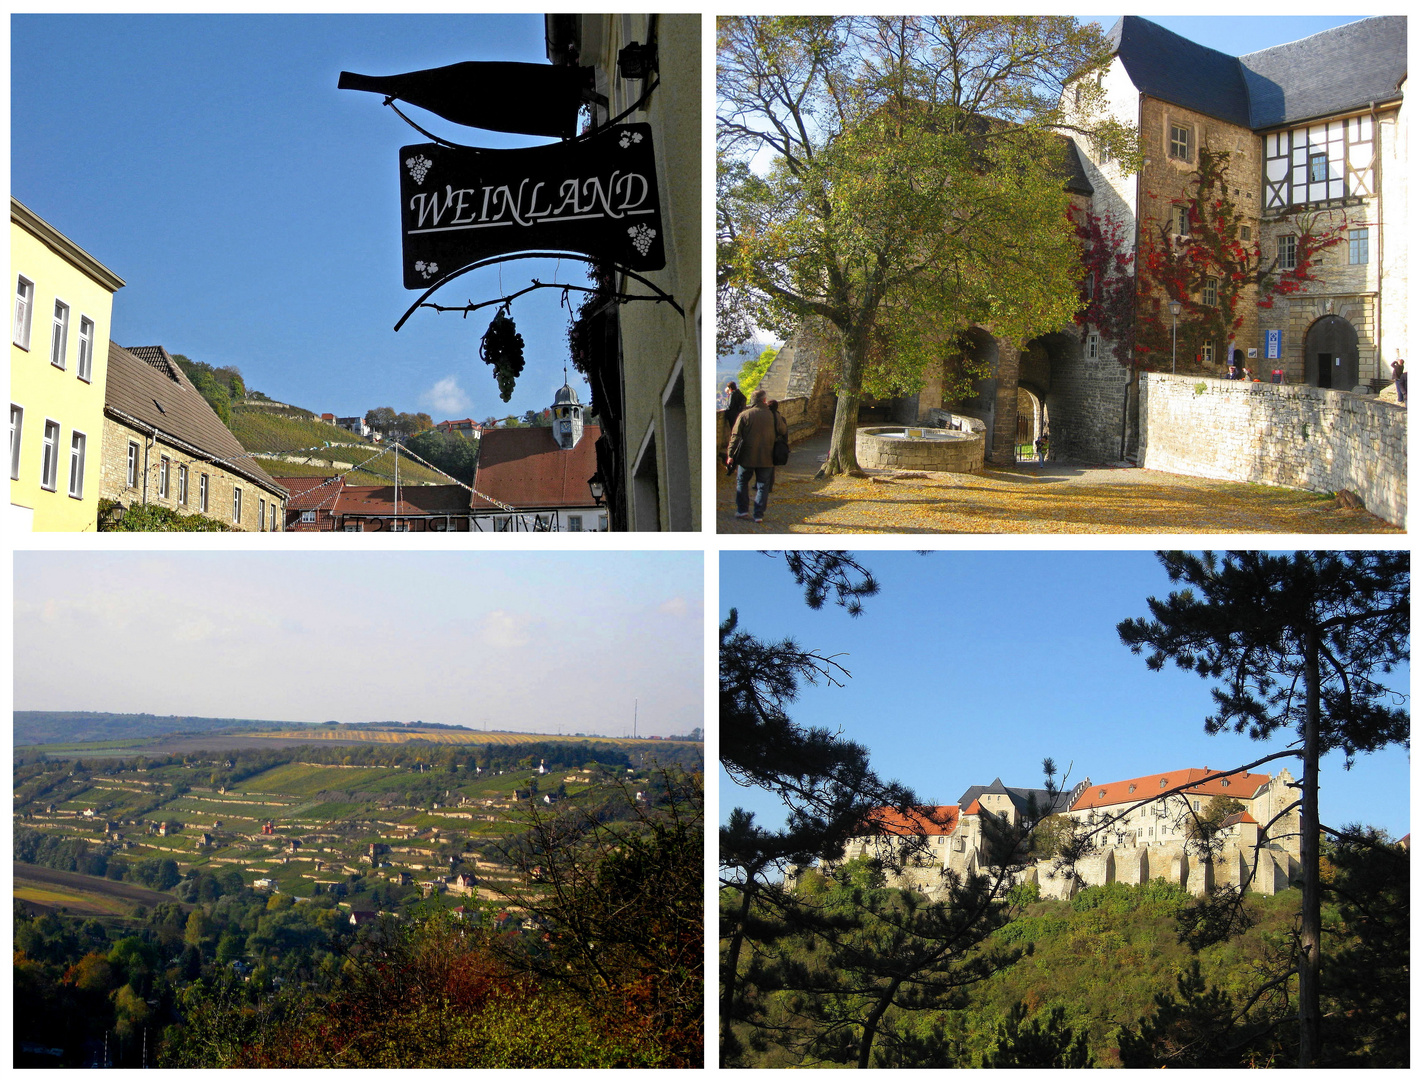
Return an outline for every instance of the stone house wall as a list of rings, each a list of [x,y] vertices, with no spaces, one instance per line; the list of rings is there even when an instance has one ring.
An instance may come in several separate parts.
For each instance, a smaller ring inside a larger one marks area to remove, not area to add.
[[[1400,527],[1406,528],[1406,409],[1371,397],[1301,385],[1281,385],[1145,373],[1141,375],[1140,463],[1143,467],[1202,477],[1286,486],[1326,492],[1350,490],[1360,498],[1369,511]]]
[[[285,522],[285,501],[253,482],[214,463],[182,451],[159,438],[148,448],[149,436],[105,416],[99,498],[113,499],[127,506],[144,503],[144,451],[147,446],[147,502],[185,514],[200,513],[200,477],[207,476],[209,504],[205,515],[242,531],[266,531],[272,528],[272,506],[275,505],[275,529],[280,532]],[[134,486],[128,484],[128,449],[130,442],[138,446],[138,469]],[[163,457],[169,461],[168,492],[166,497],[159,494],[160,472]],[[179,503],[179,469],[187,466],[187,499]],[[242,490],[241,521],[233,521],[234,489]]]

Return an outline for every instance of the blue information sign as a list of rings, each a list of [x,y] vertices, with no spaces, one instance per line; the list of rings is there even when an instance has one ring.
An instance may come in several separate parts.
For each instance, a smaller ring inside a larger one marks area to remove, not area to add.
[[[1281,356],[1281,329],[1271,329],[1266,331],[1266,359],[1279,359]]]

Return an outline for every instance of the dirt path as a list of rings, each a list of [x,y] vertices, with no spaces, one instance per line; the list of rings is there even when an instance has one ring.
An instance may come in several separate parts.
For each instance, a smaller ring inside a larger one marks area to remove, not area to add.
[[[779,469],[764,524],[734,519],[734,481],[720,470],[717,485],[717,528],[720,533],[1171,533],[1401,533],[1367,511],[1339,508],[1331,495],[1278,487],[1202,479],[1135,468],[1060,464],[990,467],[982,474],[914,474],[905,478],[891,471],[869,469],[867,479],[841,477],[823,482],[813,477],[828,451],[828,432],[795,445],[789,464]]]

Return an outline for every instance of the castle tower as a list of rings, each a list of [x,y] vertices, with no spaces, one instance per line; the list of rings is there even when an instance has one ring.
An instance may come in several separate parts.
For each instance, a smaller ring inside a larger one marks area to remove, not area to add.
[[[567,383],[565,374],[565,383],[556,393],[552,408],[553,416],[553,435],[559,447],[563,449],[570,449],[576,446],[582,436],[583,430],[582,408],[575,390]]]

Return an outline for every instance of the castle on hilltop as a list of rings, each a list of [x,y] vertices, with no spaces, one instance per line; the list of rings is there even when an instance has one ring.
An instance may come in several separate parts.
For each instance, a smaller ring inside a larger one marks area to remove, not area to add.
[[[888,885],[930,893],[944,890],[943,870],[964,874],[986,870],[993,824],[1017,825],[1024,819],[1052,822],[1084,839],[1082,851],[1065,874],[1051,857],[1038,860],[1016,875],[1019,882],[1037,884],[1043,896],[1068,899],[1083,887],[1117,882],[1136,885],[1163,878],[1200,896],[1226,884],[1269,896],[1289,887],[1298,871],[1300,824],[1293,779],[1285,768],[1275,775],[1241,772],[1221,774],[1205,768],[1174,771],[1103,784],[1084,780],[1067,792],[1005,786],[998,777],[990,785],[969,787],[955,805],[919,807],[910,814],[886,808],[871,816],[864,833],[847,843],[844,858],[884,856],[887,865],[907,864],[889,872]],[[1191,840],[1191,824],[1202,819],[1215,797],[1234,800],[1241,806],[1217,822],[1217,832],[1207,846]],[[891,859],[909,844],[920,848],[905,859]]]

